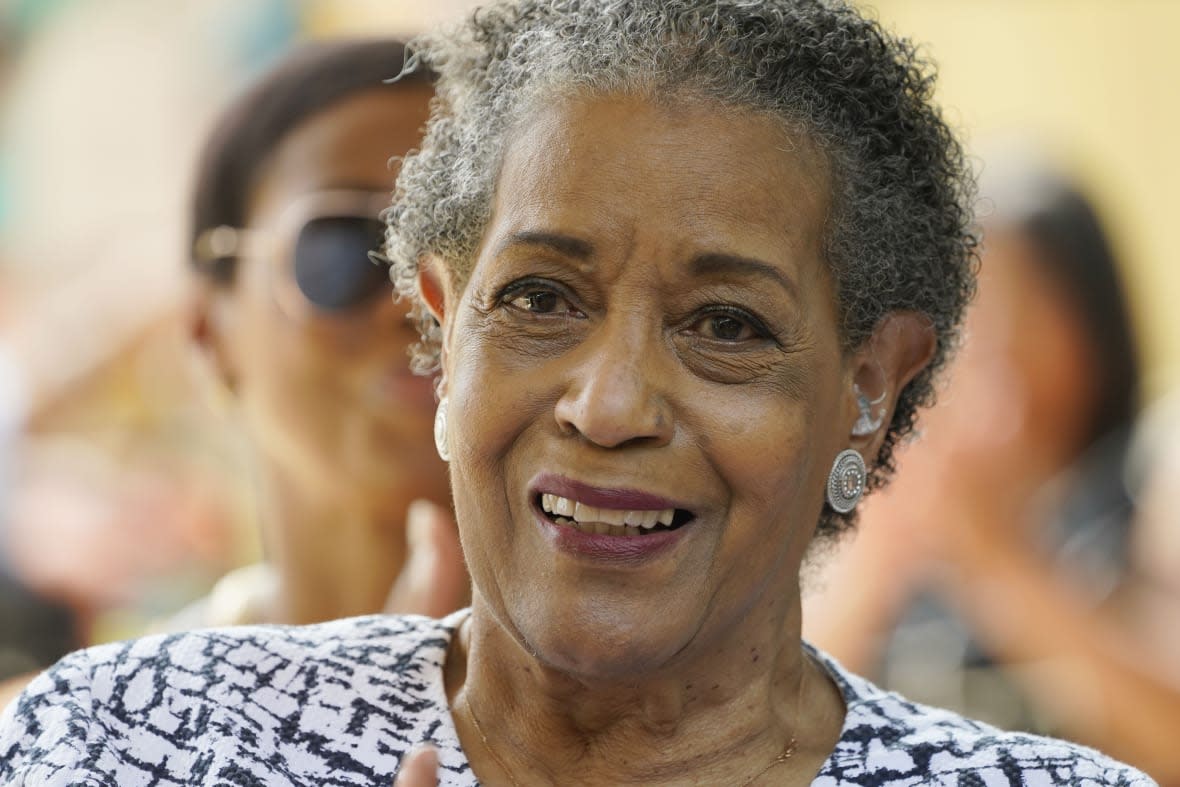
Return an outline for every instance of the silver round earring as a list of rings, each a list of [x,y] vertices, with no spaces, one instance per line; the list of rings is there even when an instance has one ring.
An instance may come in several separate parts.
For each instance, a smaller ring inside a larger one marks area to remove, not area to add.
[[[438,404],[434,424],[434,438],[437,451],[441,459],[445,462],[449,462],[451,458],[447,442],[447,420],[448,398],[443,395]]]
[[[827,483],[826,496],[829,506],[838,513],[845,514],[853,510],[863,496],[867,477],[866,465],[861,455],[854,449],[845,449],[837,455],[831,469]]]

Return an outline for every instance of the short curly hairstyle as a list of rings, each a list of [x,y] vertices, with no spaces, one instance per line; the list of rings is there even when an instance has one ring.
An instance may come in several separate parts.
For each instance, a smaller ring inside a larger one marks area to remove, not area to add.
[[[899,440],[912,430],[918,408],[933,402],[933,378],[955,347],[963,311],[974,290],[978,242],[971,210],[975,183],[961,147],[933,101],[934,69],[909,41],[891,36],[880,25],[839,0],[516,0],[476,11],[461,27],[411,42],[412,59],[440,73],[435,107],[421,150],[404,161],[388,220],[387,249],[398,291],[415,299],[424,334],[415,362],[420,371],[438,366],[439,334],[421,304],[416,282],[419,261],[429,256],[443,260],[455,285],[465,285],[490,215],[492,199],[509,134],[540,100],[560,94],[623,93],[702,100],[778,118],[790,132],[806,134],[826,158],[832,175],[831,209],[822,248],[836,283],[844,348],[858,347],[890,311],[913,311],[925,315],[934,327],[937,343],[932,362],[903,390],[868,485],[881,486],[893,471],[893,451]],[[855,519],[825,507],[818,531],[832,535],[852,525]]]

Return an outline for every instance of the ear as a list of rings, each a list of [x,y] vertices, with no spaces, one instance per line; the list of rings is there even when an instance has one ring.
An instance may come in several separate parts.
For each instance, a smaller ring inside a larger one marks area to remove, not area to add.
[[[851,369],[849,398],[853,414],[849,422],[850,447],[859,451],[869,464],[877,456],[891,422],[898,398],[905,387],[930,362],[936,347],[935,329],[926,316],[915,312],[891,312],[878,323],[873,333],[853,355]]]
[[[429,312],[441,326],[445,325],[444,317],[446,312],[449,280],[446,274],[445,266],[440,259],[432,256],[422,259],[419,265],[417,280],[419,292]]]
[[[421,260],[418,268],[417,281],[418,291],[427,310],[439,325],[438,334],[441,340],[440,372],[436,384],[436,395],[441,397],[446,395],[447,361],[449,342],[449,325],[445,318],[448,311],[448,304],[453,302],[451,282],[445,263],[436,257],[431,256]]]
[[[236,391],[238,377],[235,359],[231,349],[231,338],[234,334],[233,327],[232,293],[226,288],[203,280],[196,283],[186,305],[186,318],[189,336],[196,353],[212,371],[216,381],[231,393]]]

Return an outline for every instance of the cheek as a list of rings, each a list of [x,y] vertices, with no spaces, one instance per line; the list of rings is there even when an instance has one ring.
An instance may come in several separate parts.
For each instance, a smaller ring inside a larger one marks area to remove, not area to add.
[[[505,456],[522,441],[522,434],[544,418],[545,382],[535,370],[526,371],[506,365],[503,351],[495,342],[459,324],[447,359],[448,435],[451,448],[453,479],[457,498],[462,493],[479,500],[502,494],[504,488],[503,477],[510,469]],[[459,488],[469,482],[471,489]]]
[[[451,455],[449,466],[452,497],[466,563],[474,584],[485,596],[494,597],[507,582],[496,577],[509,563],[513,533],[513,501],[508,499],[508,490],[513,487],[512,457],[524,431],[542,416],[530,402],[535,400],[528,381],[505,369],[493,344],[461,325],[457,325],[446,359],[446,395],[448,399],[447,431]]]
[[[717,436],[713,443],[714,452],[722,461],[731,488],[742,491],[741,499],[746,506],[768,509],[790,520],[799,502],[808,498],[802,492],[808,479],[814,476],[812,458],[816,448],[816,437],[811,431],[814,427],[814,413],[800,402],[780,400],[742,418],[728,417],[711,432]]]
[[[820,512],[828,468],[823,457],[833,456],[846,445],[847,435],[840,436],[840,367],[821,363],[800,373],[806,378],[793,394],[785,390],[767,390],[735,398],[724,407],[720,402],[710,409],[718,416],[706,432],[713,436],[710,445],[718,465],[732,491],[742,519],[755,518],[754,529],[777,529],[793,541],[795,532],[804,543],[809,539]]]
[[[477,450],[485,451],[508,442],[531,422],[541,417],[546,406],[554,403],[560,381],[546,362],[553,354],[552,350],[524,340],[519,333],[505,328],[503,315],[477,304],[482,298],[470,294],[459,303],[454,322],[449,327],[446,364],[447,394],[451,399],[454,418],[463,424],[462,431],[480,435]]]
[[[337,386],[334,368],[339,366],[324,349],[320,340],[279,319],[271,321],[258,335],[250,374],[257,378],[258,387],[264,389],[276,408],[282,410],[303,409],[302,418],[319,421],[325,414],[326,405],[311,406],[307,404],[334,398],[332,392]]]
[[[743,418],[729,413],[712,425],[708,455],[730,493],[725,528],[709,570],[718,589],[718,602],[728,615],[745,615],[752,600],[768,599],[773,602],[791,598],[797,591],[798,567],[812,539],[822,506],[824,476],[817,464],[828,440],[816,423],[820,415],[809,401],[767,397],[746,399]],[[760,407],[749,407],[752,402],[760,402]]]
[[[239,390],[248,414],[249,425],[261,442],[292,452],[298,445],[300,451],[334,451],[340,440],[342,416],[356,409],[342,388],[346,363],[342,362],[329,339],[289,319],[278,307],[263,281],[251,276],[249,282],[243,276],[241,297],[236,300],[239,360]]]

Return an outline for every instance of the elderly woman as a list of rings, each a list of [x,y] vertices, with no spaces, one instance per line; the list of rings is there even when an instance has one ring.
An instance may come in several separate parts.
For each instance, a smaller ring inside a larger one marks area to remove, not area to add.
[[[525,0],[480,12],[455,36],[424,42],[421,57],[441,73],[440,97],[421,152],[404,164],[387,246],[401,287],[417,298],[428,333],[422,360],[437,358],[443,379],[435,440],[450,465],[457,517],[474,585],[472,608],[444,619],[369,617],[304,628],[224,629],[98,648],[68,658],[31,686],[0,728],[0,779],[45,783],[387,784],[401,764],[401,785],[668,784],[1149,784],[1145,777],[1090,750],[988,727],[881,692],[800,641],[799,569],[812,543],[849,526],[861,492],[883,481],[894,444],[909,429],[949,348],[971,287],[974,252],[961,151],[930,102],[932,82],[911,48],[841,4],[800,0]]]

